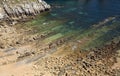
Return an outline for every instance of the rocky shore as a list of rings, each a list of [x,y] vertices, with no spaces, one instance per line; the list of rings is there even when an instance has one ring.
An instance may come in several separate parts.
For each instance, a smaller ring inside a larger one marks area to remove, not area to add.
[[[17,2],[13,0],[14,1],[4,1],[2,2],[2,6],[0,8],[0,19],[3,20],[4,20],[8,22],[15,22],[13,24],[17,21],[24,21],[28,19],[33,18],[37,15],[38,15],[43,12],[46,11],[50,10],[51,6],[44,1],[43,0],[39,0],[31,1],[32,0],[26,1],[19,1]]]
[[[20,28],[16,26],[11,26],[6,23],[2,22],[1,24],[0,22],[0,76],[119,76],[120,74],[120,41],[119,39],[115,41],[114,39],[110,41],[111,42],[107,44],[102,47],[98,47],[89,49],[90,50],[85,50],[81,49],[81,46],[84,46],[87,41],[89,41],[89,39],[88,38],[84,38],[80,40],[70,41],[72,37],[63,37],[51,42],[44,42],[44,38],[45,39],[49,36],[50,36],[55,33],[53,31],[42,33],[33,33],[33,32],[37,31],[30,28],[24,29],[25,28]],[[109,20],[111,21],[115,19],[114,17],[111,17],[102,22],[97,25],[94,25],[92,26],[96,28],[101,27],[105,24],[109,22]],[[11,15],[10,18],[12,18],[14,19]]]
[[[5,75],[3,74],[5,73],[1,73],[2,76],[21,76],[23,75],[28,76],[119,76],[120,74],[120,66],[119,68],[120,60],[119,56],[120,45],[120,41],[113,41],[103,47],[99,48],[98,47],[89,49],[90,50],[80,50],[81,42],[78,41],[74,42],[65,42],[69,39],[61,39],[54,42],[53,43],[45,44],[44,45],[42,41],[37,45],[36,45],[37,39],[44,39],[43,34],[39,36],[40,35],[34,35],[24,34],[29,32],[26,30],[19,30],[16,28],[12,26],[2,25],[1,23],[0,32],[0,56],[0,70],[2,70],[2,66],[6,67],[6,69],[8,65],[10,66],[14,64],[14,65],[18,64],[20,65],[16,67],[22,66],[25,68],[24,69],[28,69],[28,71],[22,71],[26,73],[23,73],[19,74],[18,71],[14,71],[17,73],[15,73],[12,71],[9,72]],[[15,70],[15,68],[11,68],[9,69]],[[19,70],[24,70],[22,69],[24,68],[19,68]],[[29,64],[30,66],[28,67],[27,65]],[[36,47],[36,46],[38,46],[40,47]]]
[[[44,58],[39,61],[35,63],[34,68],[41,74],[43,74],[43,76],[46,76],[47,74],[43,72],[43,73],[40,71],[39,70],[43,69],[43,71],[47,72],[52,75],[49,76],[119,76],[120,67],[113,68],[117,62],[117,58],[118,56],[117,52],[120,46],[120,41],[116,43],[115,42],[111,42],[110,44],[105,46],[101,48],[97,48],[91,49],[88,51],[77,51],[73,53],[73,52],[68,54],[64,53],[67,54],[63,56],[59,56],[59,57],[53,54],[52,56],[45,58]]]

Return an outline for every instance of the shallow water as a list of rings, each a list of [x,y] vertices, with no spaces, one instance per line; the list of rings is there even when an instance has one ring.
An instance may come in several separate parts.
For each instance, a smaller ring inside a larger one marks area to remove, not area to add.
[[[96,41],[96,44],[94,45],[97,45],[97,43],[101,43],[102,44],[103,42],[107,42],[107,40],[111,40],[115,35],[115,37],[120,36],[120,30],[119,32],[120,27],[119,23],[116,22],[120,21],[120,20],[114,21],[109,23],[111,26],[107,27],[106,26],[108,25],[105,25],[103,29],[103,27],[101,27],[97,29],[91,28],[91,26],[100,22],[107,18],[114,16],[119,16],[120,14],[120,0],[44,0],[48,2],[47,3],[51,4],[52,8],[52,10],[48,13],[44,15],[42,15],[36,19],[31,21],[27,23],[27,25],[31,25],[33,28],[37,29],[39,33],[43,33],[52,32],[50,31],[54,32],[53,34],[47,37],[44,41],[47,42],[53,41],[58,39],[61,38],[66,37],[70,37],[74,39],[79,39],[84,37],[88,37],[89,33],[91,35],[95,32],[97,32],[97,35],[95,35],[93,41]],[[104,41],[101,41],[102,40]]]

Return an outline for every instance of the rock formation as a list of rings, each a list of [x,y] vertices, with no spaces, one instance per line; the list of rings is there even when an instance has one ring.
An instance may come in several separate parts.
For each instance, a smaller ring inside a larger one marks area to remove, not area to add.
[[[44,1],[42,0],[31,1],[29,0],[28,1],[24,1],[15,3],[13,1],[13,4],[11,0],[11,2],[7,1],[3,1],[2,4],[2,6],[0,8],[0,19],[2,20],[6,20],[11,21],[20,20],[30,17],[40,14],[41,12],[50,10],[51,6]]]

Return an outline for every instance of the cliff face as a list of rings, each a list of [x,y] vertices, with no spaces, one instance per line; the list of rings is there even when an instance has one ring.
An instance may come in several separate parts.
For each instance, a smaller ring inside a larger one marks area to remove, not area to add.
[[[26,18],[30,16],[34,16],[41,13],[42,12],[47,11],[51,8],[49,4],[48,5],[45,1],[41,0],[36,0],[32,1],[30,0],[24,1],[20,1],[16,0],[19,2],[11,1],[4,1],[2,2],[2,6],[0,8],[0,19],[3,19],[12,21],[21,19]]]

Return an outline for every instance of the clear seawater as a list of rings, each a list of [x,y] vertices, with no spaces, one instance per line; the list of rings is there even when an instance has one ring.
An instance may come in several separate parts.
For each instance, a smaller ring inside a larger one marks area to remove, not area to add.
[[[113,27],[110,27],[114,29],[109,29],[109,27],[101,28],[96,30],[92,28],[91,27],[91,26],[100,22],[107,18],[114,16],[120,16],[120,0],[45,0],[46,2],[52,6],[52,10],[50,12],[43,16],[38,18],[39,19],[33,20],[32,25],[34,25],[34,27],[38,27],[35,29],[38,29],[40,33],[43,32],[41,33],[48,31],[46,32],[54,31],[55,33],[49,36],[44,40],[47,41],[53,41],[60,38],[70,36],[74,38],[80,38],[86,36],[87,38],[87,34],[92,34],[97,31],[99,32],[95,39],[92,41],[96,41],[98,38],[100,42],[102,42],[101,39],[104,42],[111,39],[116,36],[116,37],[120,36],[120,23],[114,23]],[[111,25],[110,23],[109,25]],[[99,30],[101,31],[98,31]]]
[[[101,21],[102,20],[108,17],[119,15],[120,15],[120,0],[45,0],[54,7],[55,6],[62,6],[59,8],[53,8],[51,12],[50,17],[51,18],[56,20],[57,19],[66,19],[69,21],[66,24],[70,25],[68,26],[73,26],[76,30],[76,28],[85,27],[89,27],[89,26]]]

